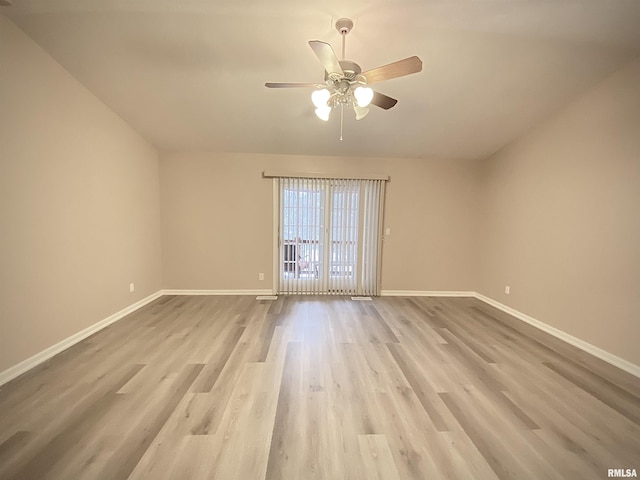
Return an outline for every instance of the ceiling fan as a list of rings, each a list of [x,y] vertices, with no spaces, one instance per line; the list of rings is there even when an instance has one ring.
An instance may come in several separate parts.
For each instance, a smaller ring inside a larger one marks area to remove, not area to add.
[[[332,109],[340,107],[342,121],[345,107],[353,107],[357,121],[365,117],[369,111],[368,106],[374,105],[386,110],[396,105],[397,100],[373,90],[367,86],[374,83],[420,72],[422,68],[422,62],[419,57],[414,56],[362,72],[360,66],[354,62],[345,59],[345,42],[346,36],[353,27],[353,21],[347,18],[341,18],[336,23],[336,28],[342,37],[342,60],[338,60],[330,44],[322,41],[312,40],[309,44],[323,66],[325,71],[324,83],[264,83],[267,88],[315,88],[312,94],[312,102],[316,108],[315,113],[322,121],[328,121]]]

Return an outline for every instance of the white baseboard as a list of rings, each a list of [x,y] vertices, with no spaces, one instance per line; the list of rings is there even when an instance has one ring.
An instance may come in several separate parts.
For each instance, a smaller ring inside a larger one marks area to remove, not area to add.
[[[0,373],[0,385],[4,384],[70,347],[102,329],[114,323],[129,314],[153,301],[161,296],[163,292],[159,291],[117,312],[50,347]]]
[[[504,312],[549,334],[590,354],[635,376],[640,378],[640,366],[634,364],[613,354],[547,324],[481,294],[475,292],[474,297]]]
[[[476,292],[470,291],[415,291],[393,290],[381,290],[381,296],[418,296],[441,297],[474,297],[514,317],[539,329],[604,361],[639,378],[640,378],[640,366],[634,364],[615,355],[567,333],[499,302]]]
[[[165,289],[161,291],[161,295],[251,295],[249,296],[273,295],[273,291],[270,289],[246,290],[195,290],[173,289]]]
[[[399,290],[381,290],[381,296],[417,296],[440,297],[475,297],[475,292],[471,291],[421,291]]]
[[[139,301],[50,347],[0,373],[0,385],[6,383],[91,335],[164,295],[272,295],[272,290],[267,289],[261,290],[177,290],[165,289],[157,292]],[[421,296],[444,297],[474,297],[506,313],[589,353],[635,376],[640,378],[640,366],[634,364],[569,334],[483,295],[476,292],[464,291],[419,291],[381,290],[381,296]]]

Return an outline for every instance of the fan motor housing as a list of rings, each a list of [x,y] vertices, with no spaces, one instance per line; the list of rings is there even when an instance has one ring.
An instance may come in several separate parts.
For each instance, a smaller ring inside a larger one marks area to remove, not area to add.
[[[350,81],[355,81],[358,76],[362,71],[360,66],[356,63],[352,61],[346,60],[340,60],[339,63],[343,71],[344,77],[342,77]],[[325,71],[325,81],[329,80],[329,74]],[[333,78],[335,81],[336,79],[334,76]]]
[[[355,77],[356,75],[360,74],[362,70],[359,65],[354,62],[346,60],[339,61],[341,67],[342,67],[343,71],[347,77],[351,76]]]

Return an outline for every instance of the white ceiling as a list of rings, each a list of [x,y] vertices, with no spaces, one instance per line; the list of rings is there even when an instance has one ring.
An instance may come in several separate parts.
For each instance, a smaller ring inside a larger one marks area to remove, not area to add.
[[[90,90],[161,150],[207,150],[297,154],[480,159],[503,147],[640,54],[640,0],[372,0],[303,2],[299,0],[264,1],[250,0],[13,0],[14,5],[0,9]],[[356,123],[351,112],[345,112],[344,141],[339,141],[340,118],[335,113],[327,124],[315,118],[308,89],[265,89],[264,82],[314,82],[323,79],[323,70],[307,43],[311,39],[328,41],[339,53],[341,38],[332,25],[342,16],[351,17],[356,25],[347,38],[347,56],[365,70],[416,54],[424,61],[422,73],[376,84],[376,89],[399,100],[395,108],[385,111],[374,107],[366,118]]]

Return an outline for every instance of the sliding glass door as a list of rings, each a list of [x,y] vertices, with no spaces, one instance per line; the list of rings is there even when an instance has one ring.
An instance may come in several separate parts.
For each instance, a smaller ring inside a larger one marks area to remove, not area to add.
[[[279,293],[303,293],[353,295],[374,295],[378,293],[378,270],[380,227],[379,223],[383,180],[348,180],[283,177],[279,179],[279,268]]]
[[[279,292],[283,293],[300,292],[318,292],[322,289],[321,282],[324,277],[321,273],[321,269],[325,262],[325,208],[326,194],[324,186],[316,181],[307,181],[303,179],[288,179],[282,178],[280,182],[280,218],[279,239],[280,271]]]

